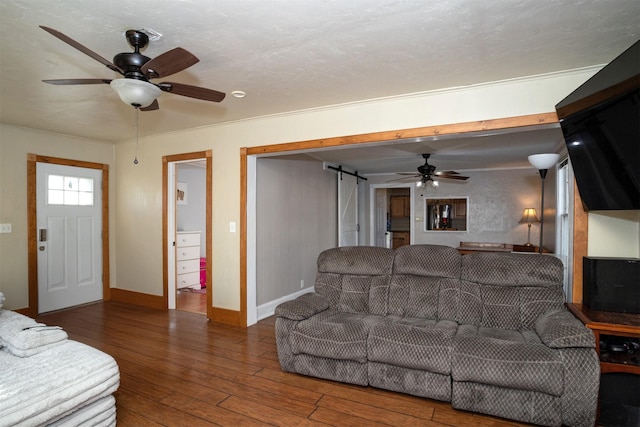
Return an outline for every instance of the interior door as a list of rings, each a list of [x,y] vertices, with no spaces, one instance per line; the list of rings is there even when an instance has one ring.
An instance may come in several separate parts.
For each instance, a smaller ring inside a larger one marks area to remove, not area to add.
[[[42,313],[103,299],[102,274],[102,198],[101,191],[102,170],[92,169],[37,162],[36,170],[36,201],[38,257],[38,312]]]
[[[339,246],[358,246],[358,234],[359,230],[358,219],[358,179],[354,176],[344,173],[338,172],[338,212],[339,210],[338,222]]]
[[[382,247],[391,247],[390,233],[387,229],[388,215],[387,188],[375,188],[375,202],[374,206],[375,212],[375,218],[374,222],[375,230],[375,246]]]

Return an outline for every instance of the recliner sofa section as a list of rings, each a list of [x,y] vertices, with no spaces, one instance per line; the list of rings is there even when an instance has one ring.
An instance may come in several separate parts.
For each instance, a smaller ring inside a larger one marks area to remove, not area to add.
[[[410,245],[394,250],[375,247],[345,247],[326,250],[319,255],[315,291],[279,305],[276,309],[276,340],[281,368],[285,371],[343,382],[376,387],[449,402],[454,408],[479,412],[536,424],[555,426],[585,426],[594,425],[599,381],[599,364],[592,332],[566,310],[562,288],[563,268],[561,261],[551,255],[501,253],[481,253],[462,256],[454,248],[435,245]]]

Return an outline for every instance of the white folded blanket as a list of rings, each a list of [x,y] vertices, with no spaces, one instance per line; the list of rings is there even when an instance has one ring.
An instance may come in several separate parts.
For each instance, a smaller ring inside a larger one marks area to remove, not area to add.
[[[81,343],[71,340],[65,340],[59,345],[31,357],[21,358],[0,350],[0,427],[26,427],[47,425],[57,420],[61,420],[61,425],[66,426],[64,418],[88,405],[114,393],[119,386],[119,369],[114,359],[107,354]],[[79,416],[83,417],[90,411],[99,419],[103,418],[100,412],[104,414],[105,423],[87,424],[72,423],[68,425],[110,425],[115,414],[111,399],[105,399],[102,403],[87,407]]]
[[[63,342],[68,338],[67,334],[61,327],[55,326],[49,326],[37,322],[33,319],[15,312],[6,310],[0,311],[0,346],[13,354],[20,357],[28,357],[46,350]]]

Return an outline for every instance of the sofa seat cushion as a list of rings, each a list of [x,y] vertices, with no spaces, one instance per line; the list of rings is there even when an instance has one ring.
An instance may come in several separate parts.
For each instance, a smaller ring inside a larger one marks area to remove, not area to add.
[[[522,342],[479,336],[468,336],[459,334],[455,339],[452,362],[452,376],[454,381],[472,382],[522,390],[541,392],[557,396],[562,395],[564,380],[564,370],[560,353],[541,344],[526,342]]]
[[[372,328],[368,341],[368,355],[369,361],[383,363],[413,369],[424,370],[435,373],[449,375],[451,371],[451,355],[453,344],[453,339],[456,333],[457,326],[455,322],[446,320],[440,321],[412,318],[401,318],[396,321],[377,324]]]
[[[383,322],[385,318],[380,316],[340,312],[334,309],[329,309],[297,324],[290,334],[290,343],[293,354],[306,354],[315,356],[341,360],[350,360],[365,364],[367,360],[367,338],[372,325],[378,322]]]
[[[515,342],[541,344],[542,342],[540,338],[535,331],[530,330],[520,331],[506,329],[496,328],[479,327],[474,325],[465,324],[459,326],[457,333],[460,336],[477,336]]]

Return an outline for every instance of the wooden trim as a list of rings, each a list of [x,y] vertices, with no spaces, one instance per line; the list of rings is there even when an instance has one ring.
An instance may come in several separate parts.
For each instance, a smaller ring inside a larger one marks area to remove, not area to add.
[[[240,306],[241,326],[247,327],[247,152],[247,148],[241,148],[240,153]]]
[[[43,163],[91,169],[98,169],[102,171],[101,199],[102,205],[102,280],[103,300],[109,300],[111,296],[110,280],[109,231],[109,165],[100,163],[46,156],[28,153],[27,158],[27,224],[28,230],[27,234],[28,254],[28,295],[29,307],[22,309],[32,317],[37,316],[39,303],[38,296],[37,233],[37,184],[36,179],[37,163]]]
[[[206,282],[207,290],[206,294],[207,308],[207,318],[211,320],[214,316],[213,302],[212,273],[213,248],[212,225],[212,206],[213,202],[212,187],[213,182],[212,161],[212,150],[208,150],[205,152],[206,160],[206,194],[205,198],[206,208],[205,240],[206,250]]]
[[[111,289],[111,299],[114,301],[155,309],[166,310],[166,300],[163,296],[153,295],[127,290],[116,288]]]
[[[207,303],[207,318],[212,319],[214,315],[213,301],[212,264],[213,257],[212,246],[213,239],[212,232],[212,210],[213,198],[212,193],[213,189],[212,176],[212,150],[206,150],[197,152],[185,153],[173,155],[163,156],[162,161],[162,227],[163,257],[163,293],[162,297],[164,301],[163,309],[168,309],[168,247],[169,237],[167,232],[168,222],[168,163],[195,160],[205,159],[206,163],[206,168],[205,177],[206,181],[205,188],[206,193],[205,197],[206,201],[205,214],[205,238],[207,265],[207,289],[206,293]]]
[[[110,262],[109,251],[110,251],[109,230],[109,165],[104,164],[102,168],[102,219],[102,266],[103,288],[103,300],[111,300],[110,275]],[[108,219],[105,222],[104,218]]]
[[[27,168],[27,216],[28,272],[28,306],[25,310],[27,315],[34,318],[38,313],[38,270],[37,247],[37,191],[36,178],[37,156],[28,153]]]
[[[162,161],[162,221],[161,219],[162,227],[162,243],[163,247],[162,251],[163,273],[163,289],[162,293],[164,300],[164,309],[168,309],[168,244],[169,238],[167,228],[168,230],[168,196],[167,198],[168,190],[168,161],[166,156],[163,156]]]
[[[241,312],[233,310],[225,309],[221,308],[213,307],[212,311],[212,315],[210,318],[212,321],[234,326],[241,326],[246,328],[246,315],[242,317]]]
[[[581,304],[583,301],[583,257],[588,256],[588,213],[585,209],[576,183],[574,180],[574,192],[573,227],[573,272],[572,295],[571,302]]]
[[[391,141],[410,138],[427,137],[513,129],[523,127],[558,123],[556,112],[546,113],[480,121],[449,124],[416,128],[337,137],[269,145],[246,148],[246,155],[253,155],[324,148],[328,148],[367,143],[385,143]]]
[[[108,170],[108,165],[100,163],[83,161],[77,160],[60,158],[47,156],[34,155],[35,161],[41,163],[46,163],[67,166],[79,167],[91,169],[99,169],[104,170],[105,166]],[[30,154],[27,155],[30,156]]]
[[[246,326],[247,264],[247,207],[247,157],[251,155],[259,155],[324,148],[328,148],[362,144],[385,143],[396,140],[411,138],[465,134],[479,132],[506,130],[524,127],[558,123],[558,118],[555,112],[544,113],[487,120],[458,123],[362,134],[329,138],[251,147],[244,147],[240,149],[241,164],[240,177],[241,184],[240,215],[240,278],[241,312]]]

